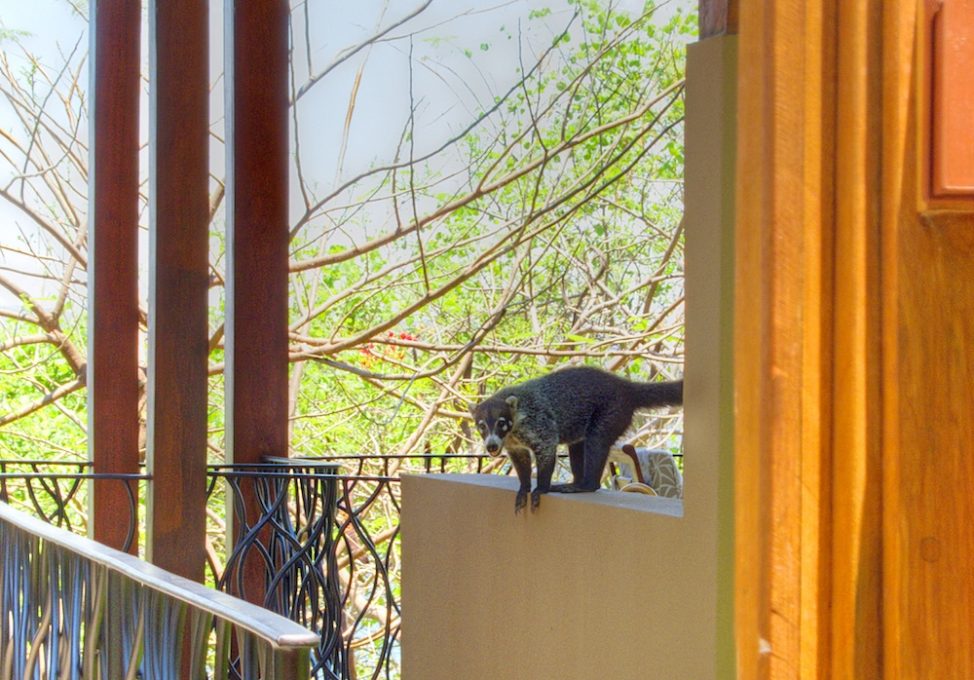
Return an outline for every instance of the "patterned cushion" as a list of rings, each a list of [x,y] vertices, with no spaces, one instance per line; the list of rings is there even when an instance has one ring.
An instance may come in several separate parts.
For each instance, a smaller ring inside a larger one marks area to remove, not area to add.
[[[626,444],[621,451],[613,450],[610,455],[610,459],[614,462],[632,466],[634,457],[638,462],[639,470],[634,476],[636,481],[644,483],[660,496],[682,498],[683,494],[683,478],[674,458],[668,451],[661,449],[637,448]],[[617,479],[617,486],[624,489],[629,479]]]
[[[674,458],[669,452],[661,450],[636,449],[637,455],[642,459],[644,455],[647,459],[646,467],[649,473],[647,477],[650,486],[656,491],[659,496],[682,498],[683,494],[683,478]]]

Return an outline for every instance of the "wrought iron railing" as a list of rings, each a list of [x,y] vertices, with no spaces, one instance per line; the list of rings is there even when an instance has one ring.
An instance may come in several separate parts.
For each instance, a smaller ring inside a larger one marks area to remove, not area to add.
[[[0,504],[0,563],[3,567],[0,583],[0,678],[74,678],[182,680],[224,679],[277,680],[309,678],[309,652],[318,642],[318,636],[286,618],[163,571],[128,554],[112,549]]]
[[[235,537],[222,568],[213,573],[213,580],[222,591],[230,592],[303,624],[321,635],[321,642],[311,655],[311,675],[316,678],[349,678],[346,648],[341,643],[342,614],[335,560],[336,466],[310,463],[301,466],[269,462],[261,465],[224,465],[211,467],[208,497],[212,496],[221,479],[226,484],[233,507],[232,531]],[[255,583],[251,576],[254,572],[261,576]]]
[[[227,498],[234,509],[234,540],[225,544],[226,525],[221,522],[210,531],[210,569],[212,582],[224,590],[248,598],[319,633],[320,641],[309,657],[310,677],[328,680],[399,678],[401,620],[399,562],[400,473],[478,472],[508,474],[507,457],[491,458],[475,454],[423,454],[419,455],[343,455],[320,458],[269,459],[265,464],[250,466],[215,465],[210,468],[208,490],[212,517],[220,517]],[[30,462],[14,472],[10,462],[0,461],[0,497],[15,495],[50,522],[78,529],[67,508],[85,479],[95,478],[85,463],[74,463],[71,472]],[[244,575],[256,569],[264,575],[258,593],[247,591],[255,585]]]
[[[333,680],[399,677],[401,608],[399,594],[399,473],[404,472],[505,472],[505,459],[459,454],[409,456],[347,455],[315,459],[270,459],[262,466],[210,466],[208,490],[211,517],[219,517],[228,497],[237,517],[236,538],[228,547],[224,540],[225,524],[214,524],[210,536],[210,579],[223,590],[251,598],[241,565],[256,559],[265,577],[260,598],[267,608],[304,624],[321,635],[320,643],[310,656],[311,677]],[[85,480],[107,477],[92,473],[89,462],[0,461],[0,500],[8,499],[53,524],[84,532]],[[133,497],[128,523],[136,528],[137,506]],[[245,506],[244,497],[257,499],[256,507]],[[126,475],[119,475],[120,482],[130,483]]]
[[[224,480],[234,502],[237,539],[221,573],[214,575],[221,588],[247,595],[246,565],[249,559],[260,564],[265,577],[261,594],[266,607],[300,622],[322,635],[319,648],[312,653],[312,677],[328,680],[399,678],[401,611],[400,599],[399,480],[400,472],[472,472],[501,471],[504,462],[477,455],[448,454],[403,456],[349,455],[320,458],[269,459],[265,465],[214,467],[211,471],[210,495],[218,489],[217,481]],[[245,498],[257,499],[257,507],[248,507]]]
[[[8,460],[0,460],[0,501],[23,509],[55,526],[78,533],[86,532],[86,482],[90,480],[114,480],[125,489],[129,511],[126,517],[119,517],[117,521],[125,521],[127,528],[123,550],[128,552],[136,537],[139,527],[136,485],[149,479],[148,474],[100,473],[91,472],[92,466],[88,461]]]

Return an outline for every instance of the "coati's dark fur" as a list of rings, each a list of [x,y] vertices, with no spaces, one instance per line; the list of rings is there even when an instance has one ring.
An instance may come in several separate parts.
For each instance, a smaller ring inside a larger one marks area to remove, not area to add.
[[[610,448],[630,427],[634,412],[639,409],[682,404],[682,381],[647,383],[635,382],[593,367],[574,367],[553,372],[545,376],[502,389],[470,410],[489,454],[496,455],[505,448],[519,477],[520,487],[516,497],[515,512],[523,508],[530,490],[531,458],[533,453],[537,466],[537,486],[531,494],[532,510],[539,505],[540,495],[552,491],[566,493],[595,491],[599,486]],[[559,443],[568,445],[573,480],[572,484],[550,485]]]

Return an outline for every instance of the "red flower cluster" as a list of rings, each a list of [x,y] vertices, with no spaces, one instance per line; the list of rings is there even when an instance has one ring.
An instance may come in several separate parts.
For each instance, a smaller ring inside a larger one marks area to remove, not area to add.
[[[367,358],[365,362],[366,366],[371,366],[373,359],[378,357],[382,353],[376,351],[375,344],[370,342],[365,344],[358,348],[358,352]],[[397,339],[408,341],[418,341],[419,337],[405,331],[397,333],[393,331],[387,331],[386,336],[391,339]],[[401,358],[404,351],[402,348],[397,350],[392,350],[392,352],[397,358]]]

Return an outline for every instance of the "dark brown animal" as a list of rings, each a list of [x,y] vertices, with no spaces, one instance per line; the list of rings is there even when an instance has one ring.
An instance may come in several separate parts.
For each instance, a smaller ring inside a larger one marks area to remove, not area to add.
[[[644,383],[631,381],[603,370],[590,367],[574,367],[560,370],[499,391],[470,410],[488,453],[497,456],[505,448],[519,477],[520,484],[515,503],[515,513],[525,506],[530,491],[532,510],[539,506],[540,495],[551,491],[564,493],[591,492],[599,488],[610,448],[630,427],[634,412],[639,409],[682,404],[682,381]],[[573,479],[571,484],[551,485],[558,444],[567,444]],[[531,491],[531,455],[537,464],[537,486]]]

